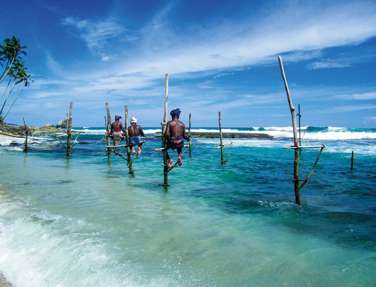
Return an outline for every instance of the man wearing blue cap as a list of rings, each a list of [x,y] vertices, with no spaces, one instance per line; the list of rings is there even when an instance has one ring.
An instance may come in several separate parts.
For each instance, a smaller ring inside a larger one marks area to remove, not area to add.
[[[164,135],[167,141],[168,149],[176,149],[178,154],[178,160],[177,162],[181,167],[182,163],[182,152],[184,145],[184,139],[189,140],[189,138],[186,134],[185,130],[185,126],[183,122],[179,120],[180,114],[181,112],[179,108],[178,108],[171,111],[170,113],[172,120],[167,123]],[[167,157],[169,169],[172,169],[173,163],[167,151]]]

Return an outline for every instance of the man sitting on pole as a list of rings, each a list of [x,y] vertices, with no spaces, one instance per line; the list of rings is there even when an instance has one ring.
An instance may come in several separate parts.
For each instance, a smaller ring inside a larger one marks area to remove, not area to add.
[[[128,132],[130,139],[129,137],[130,143],[129,141],[130,146],[132,149],[132,154],[135,154],[135,146],[138,146],[138,150],[137,152],[138,156],[140,156],[142,151],[142,146],[143,142],[141,138],[142,137],[144,137],[144,133],[142,127],[137,124],[137,119],[133,116],[131,119],[131,124],[128,128]]]
[[[180,167],[182,164],[182,153],[184,145],[184,139],[189,140],[189,138],[186,134],[185,130],[185,126],[183,122],[179,120],[180,114],[181,112],[179,108],[178,108],[171,111],[170,113],[172,120],[167,123],[164,136],[167,142],[167,149],[176,149],[178,154],[178,159],[177,163]],[[166,154],[168,163],[169,170],[173,167],[173,162],[170,157],[167,150]]]
[[[120,120],[121,118],[121,116],[117,115],[115,115],[115,121],[111,124],[111,128],[110,135],[112,138],[115,146],[120,144],[121,140],[124,138],[125,131]]]

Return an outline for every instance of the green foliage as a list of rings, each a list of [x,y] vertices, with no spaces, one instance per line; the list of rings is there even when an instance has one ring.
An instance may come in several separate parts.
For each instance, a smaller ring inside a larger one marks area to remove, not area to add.
[[[17,95],[14,95],[15,88],[21,84],[25,87],[29,85],[31,81],[31,77],[27,70],[26,66],[23,60],[23,56],[26,56],[26,46],[21,45],[20,41],[14,36],[6,39],[0,44],[0,83],[6,81],[7,83],[0,101],[0,118],[4,121],[17,99]]]

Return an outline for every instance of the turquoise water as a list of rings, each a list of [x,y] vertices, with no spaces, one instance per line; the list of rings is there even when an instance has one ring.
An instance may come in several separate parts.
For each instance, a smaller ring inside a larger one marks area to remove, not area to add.
[[[64,155],[63,138],[38,139],[26,156],[16,147],[0,147],[0,271],[16,286],[376,286],[376,248],[376,156],[374,139],[328,139],[324,142],[327,146],[314,177],[302,192],[303,206],[299,207],[293,204],[292,170],[292,151],[287,148],[291,141],[282,137],[271,140],[225,140],[226,165],[222,167],[219,161],[218,141],[214,139],[196,139],[193,143],[193,156],[191,160],[185,152],[184,167],[174,169],[170,174],[170,186],[166,192],[160,184],[163,180],[161,155],[153,150],[161,145],[158,140],[147,140],[142,158],[134,161],[135,177],[128,176],[125,160],[115,155],[108,161],[100,134],[83,134],[77,139],[72,158],[66,159]],[[317,150],[305,150],[302,154],[302,175],[308,171],[316,155]],[[355,169],[350,171],[350,151],[355,150]],[[321,135],[308,140],[306,144],[317,144]]]

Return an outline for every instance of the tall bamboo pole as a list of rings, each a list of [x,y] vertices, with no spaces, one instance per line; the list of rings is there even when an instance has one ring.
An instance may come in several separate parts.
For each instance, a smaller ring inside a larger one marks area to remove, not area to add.
[[[124,107],[125,120],[124,118],[125,124],[125,134],[127,149],[127,159],[128,169],[128,173],[132,175],[134,174],[131,153],[130,143],[128,129],[128,108],[126,104]]]
[[[224,157],[224,151],[223,138],[221,122],[221,112],[218,112],[218,124],[219,128],[220,144],[220,155],[221,163],[223,166],[225,162]]]
[[[189,113],[189,125],[188,129],[189,143],[189,157],[192,158],[192,149],[191,134],[191,113]]]
[[[72,116],[73,104],[74,103],[70,102],[68,114],[67,123],[67,132],[66,130],[67,135],[66,152],[66,156],[70,156],[72,151],[72,140],[71,142],[72,136]]]
[[[351,162],[350,169],[353,170],[354,166],[354,151],[352,151],[351,156]]]
[[[111,115],[109,106],[108,102],[105,103],[106,115],[106,141],[107,155],[110,156],[111,154],[111,148],[107,147],[110,145],[110,136],[109,136],[111,128],[111,123],[112,123],[111,119]]]
[[[24,147],[23,151],[26,153],[28,152],[28,137],[29,131],[28,126],[27,126],[24,118],[23,117],[24,130],[25,134],[25,138]]]
[[[166,72],[165,76],[164,91],[164,109],[162,125],[162,137],[161,137],[163,152],[163,157],[164,167],[163,171],[164,179],[163,184],[166,188],[168,185],[168,170],[167,149],[167,140],[165,136],[165,131],[167,124],[168,103],[168,84],[169,76]]]
[[[283,79],[285,89],[290,110],[293,130],[293,135],[294,157],[294,188],[295,200],[296,204],[300,205],[301,203],[299,189],[299,145],[297,136],[296,117],[296,110],[293,104],[289,88],[284,69],[282,57],[278,55],[278,60],[282,79]]]

